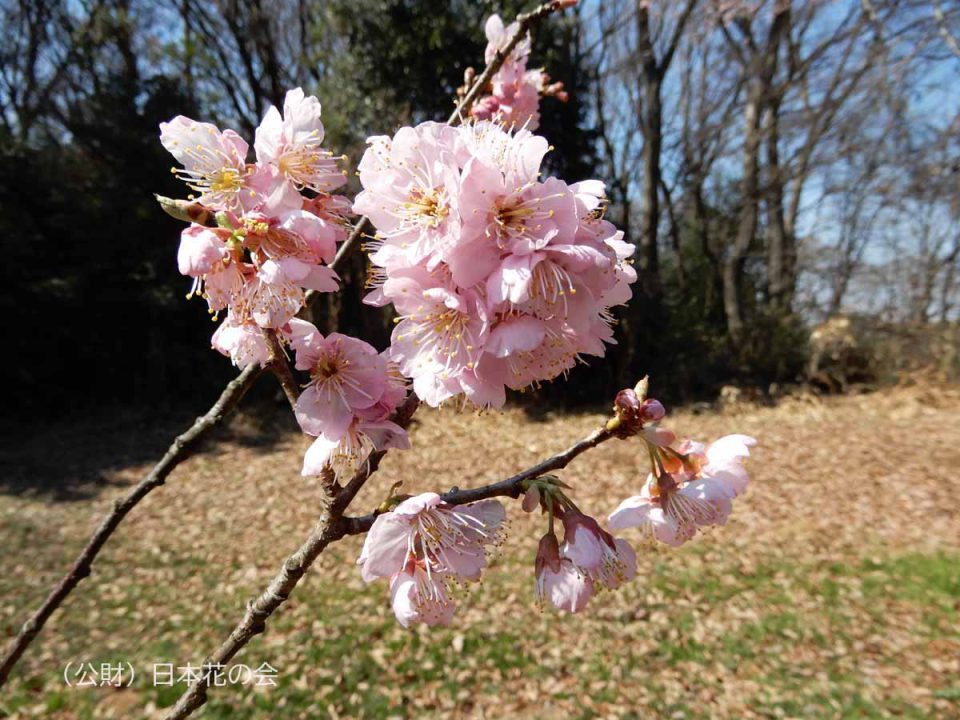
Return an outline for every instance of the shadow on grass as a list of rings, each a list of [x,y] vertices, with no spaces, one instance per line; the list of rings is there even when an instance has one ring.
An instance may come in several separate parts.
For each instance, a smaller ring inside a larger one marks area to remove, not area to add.
[[[176,436],[188,429],[195,422],[197,410],[206,410],[214,400],[199,404],[193,397],[196,406],[156,412],[149,408],[124,407],[109,409],[100,408],[87,416],[38,420],[4,419],[0,426],[4,442],[0,452],[0,494],[39,497],[55,502],[69,502],[90,498],[108,488],[128,486],[128,481],[117,479],[116,472],[144,465],[144,473],[162,457]],[[241,411],[203,441],[196,451],[203,452],[220,443],[234,444],[268,453],[278,441],[296,430],[295,422],[274,388],[262,386],[254,389],[244,402]]]

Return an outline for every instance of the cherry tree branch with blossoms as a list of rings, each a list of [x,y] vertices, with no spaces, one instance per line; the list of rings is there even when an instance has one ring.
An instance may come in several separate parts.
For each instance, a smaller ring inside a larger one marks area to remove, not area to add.
[[[161,142],[182,166],[172,170],[196,193],[185,200],[160,199],[165,211],[189,223],[181,234],[177,263],[215,319],[225,314],[210,343],[243,371],[207,423],[197,424],[184,438],[192,443],[237,404],[247,381],[267,368],[276,376],[303,432],[314,439],[303,459],[302,476],[321,476],[327,499],[314,529],[243,615],[166,717],[184,719],[206,702],[211,681],[265,627],[325,547],[349,535],[367,534],[357,563],[365,582],[387,580],[393,612],[402,626],[451,624],[456,608],[454,587],[480,579],[490,550],[505,541],[506,509],[498,498],[520,499],[524,512],[540,511],[547,523],[534,562],[534,595],[564,612],[579,613],[601,588],[616,589],[637,575],[636,552],[575,504],[572,488],[555,475],[575,458],[610,439],[637,439],[651,469],[645,480],[606,519],[611,531],[640,527],[648,539],[679,546],[708,526],[723,524],[749,480],[743,464],[754,439],[732,434],[711,444],[683,441],[661,424],[667,412],[649,393],[646,379],[617,395],[609,421],[564,451],[504,480],[478,488],[397,495],[394,490],[369,514],[352,518],[345,513],[389,450],[410,448],[407,428],[418,406],[458,402],[481,408],[502,408],[509,390],[522,390],[563,376],[586,356],[602,357],[614,339],[612,309],[629,301],[636,274],[629,262],[634,249],[605,217],[604,183],[542,178],[541,166],[550,146],[536,131],[540,97],[561,97],[562,87],[540,70],[527,70],[532,24],[575,1],[552,0],[506,27],[497,15],[487,20],[487,67],[475,81],[471,74],[457,110],[447,123],[426,122],[370,139],[357,172],[363,189],[352,202],[333,192],[346,181],[335,156],[324,148],[320,102],[297,88],[287,93],[282,110],[271,106],[254,135],[255,162],[248,162],[249,144],[236,133],[181,116],[161,125]],[[338,290],[337,267],[370,227],[376,229],[369,242],[368,305],[394,307],[397,317],[389,348],[380,352],[361,339],[334,332],[326,336],[297,315],[315,293]],[[88,555],[85,570],[122,517],[183,458],[177,439],[161,476],[121,509]],[[66,585],[49,606],[47,617],[71,589]]]
[[[605,425],[596,429],[588,435],[565,450],[552,456],[537,464],[503,480],[476,488],[462,489],[455,487],[440,496],[443,501],[450,505],[463,505],[497,497],[517,498],[525,492],[524,482],[541,477],[552,471],[563,469],[579,455],[617,436],[616,431]],[[342,518],[343,533],[349,535],[363,534],[370,530],[379,513],[375,512],[364,516]]]
[[[12,669],[51,616],[80,582],[91,574],[93,564],[101,549],[133,508],[155,489],[163,485],[171,472],[194,452],[202,439],[232,413],[265,369],[270,369],[278,379],[289,402],[295,406],[297,399],[296,386],[274,329],[268,327],[263,333],[267,353],[261,364],[248,363],[236,378],[228,383],[212,407],[189,428],[175,439],[159,462],[121,499],[114,502],[111,510],[102,520],[68,570],[5,648],[0,660],[0,688],[4,684]],[[502,49],[493,53],[479,81],[459,102],[449,123],[456,124],[467,115],[481,92],[508,59],[513,48],[521,42],[531,27],[548,15],[575,4],[577,0],[551,0],[518,17],[513,34]],[[237,141],[246,149],[246,144],[233,133],[225,147],[218,148],[213,160],[225,157],[234,164],[214,182],[201,186],[207,195],[221,201],[224,188],[238,189],[245,170]],[[157,197],[164,210],[198,228],[217,225],[217,215],[202,203]],[[334,273],[356,249],[370,226],[369,218],[362,216],[356,221],[329,265]],[[193,156],[185,180],[203,181],[203,165],[212,159]],[[309,168],[311,162],[325,167],[322,156],[304,158],[301,152],[301,158],[290,158]],[[319,135],[305,137],[308,147],[315,149],[322,139],[322,125]],[[306,288],[303,301],[307,303],[317,289]],[[321,192],[330,188],[329,182],[311,188]],[[235,336],[232,342],[235,349],[242,345]],[[369,468],[380,460],[371,455]],[[232,327],[234,336],[241,329]]]

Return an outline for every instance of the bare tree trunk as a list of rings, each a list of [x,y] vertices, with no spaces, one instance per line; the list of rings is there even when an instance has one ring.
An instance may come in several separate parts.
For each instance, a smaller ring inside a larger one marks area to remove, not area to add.
[[[742,302],[742,284],[745,261],[757,229],[759,206],[759,152],[761,136],[760,118],[764,93],[763,85],[757,80],[749,91],[745,109],[744,139],[741,190],[741,208],[736,236],[723,264],[723,300],[729,336],[736,342],[742,341],[745,323]]]
[[[760,198],[759,175],[759,154],[762,137],[761,121],[776,71],[781,40],[789,27],[790,3],[778,3],[766,41],[762,47],[757,47],[748,24],[741,27],[749,52],[743,64],[748,77],[744,121],[743,156],[741,190],[741,208],[736,236],[724,262],[723,273],[723,294],[728,333],[736,344],[743,340],[745,321],[742,299],[743,272],[747,255],[758,227]]]
[[[954,293],[956,289],[957,271],[958,257],[960,257],[960,234],[955,236],[953,247],[946,260],[946,265],[943,279],[941,287],[941,297],[939,319],[940,323],[947,323],[953,306]]]
[[[694,180],[689,191],[693,201],[692,205],[693,223],[701,253],[709,265],[704,294],[704,317],[714,320],[723,320],[724,312],[721,289],[723,284],[722,267],[711,240],[710,219],[707,205],[704,196],[703,178],[699,177]]]
[[[643,182],[641,202],[641,226],[639,240],[639,278],[642,284],[641,290],[648,299],[657,299],[663,294],[659,274],[659,257],[657,240],[660,214],[659,199],[661,176],[660,160],[662,144],[662,105],[661,90],[663,75],[654,51],[650,26],[649,10],[646,3],[641,0],[638,10],[638,38],[640,57],[642,64],[641,78],[643,94],[643,104],[641,122],[644,139],[643,152]]]
[[[768,233],[768,290],[770,303],[774,310],[786,314],[790,312],[795,286],[796,251],[794,239],[788,231],[784,213],[784,170],[780,162],[779,145],[780,97],[773,97],[768,105],[765,137],[768,172],[766,194]]]
[[[852,267],[848,268],[846,265],[842,268],[838,268],[834,274],[831,290],[831,297],[828,305],[827,314],[828,318],[836,315],[840,312],[844,298],[848,288],[852,272]]]
[[[643,168],[644,178],[641,205],[641,227],[639,247],[640,253],[640,266],[645,275],[644,282],[644,290],[649,297],[659,297],[662,293],[662,285],[659,275],[659,255],[657,241],[660,215],[659,192],[661,177],[660,156],[662,141],[660,81],[647,79],[645,82],[647,111],[646,126],[646,136],[643,153]]]
[[[687,282],[687,278],[680,235],[680,230],[671,191],[661,176],[660,181],[660,188],[662,192],[669,222],[669,234],[671,241],[671,245],[676,256],[676,271],[678,287],[682,293],[686,288]]]

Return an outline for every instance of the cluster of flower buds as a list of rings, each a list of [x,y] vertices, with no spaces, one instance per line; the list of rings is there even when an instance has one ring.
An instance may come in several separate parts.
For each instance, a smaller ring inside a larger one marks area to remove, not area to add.
[[[633,389],[623,389],[617,394],[614,404],[614,418],[607,424],[607,428],[613,432],[619,437],[626,438],[635,435],[646,427],[653,430],[666,413],[664,407],[658,400],[647,398],[648,378],[644,377]]]
[[[492,77],[486,94],[480,97],[470,110],[471,117],[480,120],[493,120],[509,128],[535,130],[539,125],[539,103],[542,96],[552,96],[565,103],[568,97],[561,82],[550,83],[550,78],[543,69],[526,69],[531,48],[531,40],[528,33],[517,43],[500,68]],[[520,29],[517,21],[506,27],[499,15],[493,15],[486,21],[485,30],[488,43],[485,52],[485,61],[490,64],[497,52],[506,49],[511,37]],[[465,87],[469,88],[475,79],[472,70],[468,70],[465,79]]]
[[[393,610],[399,622],[406,627],[416,623],[448,625],[456,609],[450,594],[450,584],[477,581],[486,565],[486,548],[502,542],[505,517],[503,505],[495,500],[486,500],[467,505],[448,505],[435,493],[424,493],[401,501],[394,508],[378,516],[368,534],[358,561],[363,579],[369,583],[381,577],[389,580]]]
[[[572,368],[583,354],[601,356],[613,338],[609,308],[627,301],[636,273],[627,261],[634,249],[602,215],[605,204],[603,183],[594,180],[568,185],[555,177],[540,181],[540,166],[549,148],[546,140],[525,130],[509,132],[495,123],[481,122],[455,128],[430,122],[400,129],[394,137],[372,137],[358,169],[363,190],[357,197],[353,209],[368,216],[377,229],[371,259],[376,268],[373,291],[364,301],[377,305],[392,303],[400,316],[391,341],[391,354],[423,400],[433,406],[462,393],[477,406],[503,406],[506,388],[519,389],[552,379]]]
[[[316,439],[305,454],[302,472],[305,476],[321,474],[326,467],[332,468],[336,480],[355,473],[362,459],[372,450],[408,449],[409,441],[406,431],[390,419],[407,394],[406,383],[385,353],[379,353],[369,344],[356,338],[336,333],[324,337],[312,324],[296,319],[290,321],[296,331],[289,341],[296,354],[296,369],[309,373],[310,379],[296,402],[296,417],[303,431]]]
[[[242,367],[255,362],[264,363],[270,354],[262,329],[274,329],[282,335],[292,332],[288,324],[304,303],[305,291],[330,292],[338,290],[338,277],[328,265],[334,259],[337,243],[345,239],[350,203],[343,197],[329,194],[345,182],[345,174],[338,166],[339,159],[321,147],[324,135],[319,101],[298,88],[286,94],[283,113],[272,106],[257,129],[254,146],[257,162],[247,163],[248,145],[236,132],[179,116],[161,126],[161,143],[184,167],[172,169],[196,194],[188,198],[204,210],[184,213],[187,220],[215,217],[215,228],[194,222],[182,232],[178,258],[180,272],[195,279],[191,293],[205,298],[214,317],[222,310],[227,310],[226,320],[213,337],[212,345]]]

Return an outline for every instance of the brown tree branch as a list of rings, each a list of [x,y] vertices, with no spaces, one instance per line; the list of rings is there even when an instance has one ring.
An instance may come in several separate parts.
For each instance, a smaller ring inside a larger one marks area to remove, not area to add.
[[[129,512],[150,492],[163,484],[172,470],[190,455],[200,439],[224,420],[234,409],[262,372],[260,367],[252,365],[227,385],[215,404],[186,431],[175,439],[163,457],[123,499],[115,501],[112,509],[103,519],[68,571],[39,607],[24,624],[5,650],[0,665],[0,687],[5,682],[12,668],[43,627],[47,620],[79,582],[90,574],[92,565],[100,550]]]
[[[299,395],[296,382],[284,349],[275,332],[268,330],[264,332],[270,351],[270,357],[268,361],[268,365],[280,384],[292,410],[296,411],[296,405]]]
[[[510,38],[505,46],[497,51],[491,61],[476,79],[470,89],[464,96],[448,119],[447,124],[454,126],[458,125],[465,119],[473,105],[512,52],[519,43],[536,24],[549,15],[573,4],[567,0],[552,0],[538,6],[530,12],[519,14],[516,19],[519,27]]]
[[[365,482],[377,469],[387,451],[376,451],[369,455],[362,466],[344,488],[334,491],[332,501],[326,513],[320,517],[314,529],[297,551],[283,562],[280,570],[263,592],[247,605],[243,618],[218,648],[204,663],[203,667],[218,667],[227,663],[255,636],[265,631],[267,619],[285,602],[313,562],[326,547],[344,536],[343,513]],[[206,702],[210,673],[208,672],[200,680],[189,687],[166,716],[166,720],[178,720],[189,716]],[[405,428],[419,404],[416,395],[411,395],[399,408],[392,419]]]
[[[613,432],[602,425],[584,438],[565,450],[509,478],[481,487],[464,490],[453,488],[441,496],[444,501],[452,505],[465,504],[496,497],[505,497],[518,498],[521,494],[523,482],[543,475],[551,471],[565,468],[570,462],[584,452],[616,436]],[[360,534],[368,531],[376,518],[377,512],[360,517],[343,517],[341,522],[343,534],[348,535]]]

